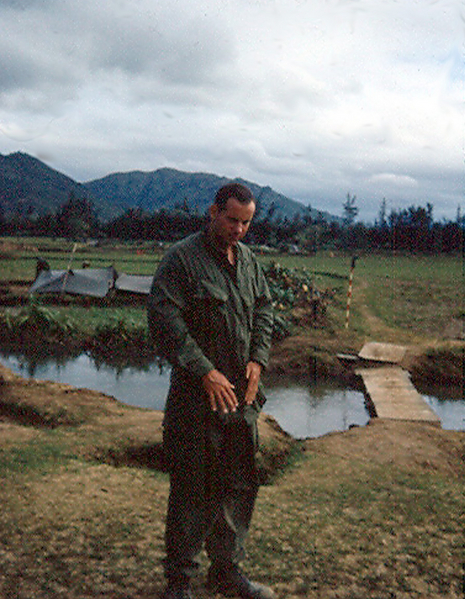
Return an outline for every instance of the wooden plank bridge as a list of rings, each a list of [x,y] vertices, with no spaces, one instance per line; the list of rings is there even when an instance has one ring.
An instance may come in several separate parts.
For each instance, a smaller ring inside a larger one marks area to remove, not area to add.
[[[406,348],[390,344],[374,343],[367,343],[361,350],[359,357],[371,366],[357,368],[355,372],[362,378],[365,387],[369,408],[379,418],[394,420],[421,421],[440,426],[440,419],[415,388],[411,381],[409,373],[399,365],[406,352]],[[372,366],[379,363],[383,365]]]

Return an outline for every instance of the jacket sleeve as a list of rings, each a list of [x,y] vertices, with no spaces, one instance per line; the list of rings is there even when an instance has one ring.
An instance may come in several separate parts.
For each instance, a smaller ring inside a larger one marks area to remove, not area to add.
[[[183,316],[189,296],[189,277],[179,257],[175,254],[165,256],[155,275],[148,300],[148,324],[151,337],[156,349],[161,356],[166,358],[173,366],[179,366],[195,376],[202,377],[215,367],[206,357],[194,339],[190,334]]]
[[[250,359],[262,365],[265,369],[267,367],[271,343],[274,319],[273,314],[272,299],[264,273],[260,265],[255,260],[255,273],[257,285],[257,295],[255,301],[253,326],[250,355]]]

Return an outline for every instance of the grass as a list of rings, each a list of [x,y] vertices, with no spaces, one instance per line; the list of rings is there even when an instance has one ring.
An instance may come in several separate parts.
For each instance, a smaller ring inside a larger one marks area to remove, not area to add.
[[[129,274],[143,274],[152,275],[155,271],[161,256],[160,250],[150,243],[106,243],[97,247],[83,243],[78,243],[74,252],[74,242],[62,239],[40,238],[11,238],[0,238],[2,274],[1,279],[16,281],[26,280],[33,281],[35,277],[36,267],[36,257],[39,256],[47,261],[51,269],[65,269],[69,267],[81,268],[83,262],[88,262],[92,268],[99,268],[113,265],[117,271]]]
[[[340,458],[310,452],[272,484],[261,488],[248,547],[249,557],[247,569],[252,577],[272,585],[279,597],[360,599],[368,596],[378,599],[427,599],[444,597],[461,599],[461,568],[465,506],[462,481],[439,471],[426,473],[396,466],[353,460],[349,466]],[[168,489],[167,475],[153,476],[149,470],[119,468],[73,460],[64,463],[43,444],[37,463],[29,458],[29,469],[11,469],[12,476],[4,476],[0,496],[3,508],[0,515],[0,586],[5,596],[20,599],[103,597],[110,598],[142,598],[156,595],[161,591],[164,520]],[[195,594],[201,599],[206,597],[200,579]]]
[[[98,329],[102,329],[106,327],[116,327],[120,323],[125,322],[127,329],[143,328],[145,329],[147,325],[147,317],[145,309],[126,307],[115,308],[109,307],[102,308],[94,307],[87,308],[75,306],[68,309],[70,319],[80,327],[85,333],[90,334]],[[61,309],[56,309],[58,313]]]
[[[385,334],[388,338],[382,340],[426,341],[442,339],[447,327],[453,319],[463,319],[465,315],[465,265],[461,256],[434,256],[400,255],[385,253],[374,255],[360,255],[353,273],[352,293],[350,313],[350,336],[344,333],[351,259],[350,255],[322,252],[314,256],[296,256],[262,257],[263,261],[268,263],[277,260],[284,267],[305,269],[313,279],[317,288],[323,290],[327,288],[333,290],[333,299],[330,303],[328,329],[331,334],[337,331],[351,343],[359,344],[364,339]]]
[[[152,577],[160,573],[163,509],[167,494],[167,480],[161,481],[141,471],[77,462],[73,468],[55,468],[33,486],[25,479],[17,480],[1,492],[3,509],[0,515],[0,585],[5,597],[30,598],[91,597],[95,596],[120,598],[137,595],[140,590],[150,588]],[[81,497],[80,503],[76,504],[76,495]]]
[[[329,458],[325,462],[311,457],[279,485],[263,489],[259,523],[255,523],[254,544],[251,550],[251,559],[256,577],[270,580],[270,571],[277,587],[287,588],[290,595],[351,598],[372,597],[460,597],[460,574],[463,545],[462,535],[465,503],[462,481],[451,481],[443,474],[413,473],[395,466],[351,464],[349,469],[340,471],[338,460]]]
[[[8,449],[0,449],[0,477],[22,474],[30,476],[33,473],[44,474],[67,462],[69,458],[63,451],[63,447],[56,442],[56,438],[45,442],[25,442],[18,446],[12,447]]]
[[[328,335],[341,334],[343,344],[357,346],[366,339],[386,335],[386,342],[393,338],[423,342],[444,338],[444,332],[452,319],[465,319],[465,266],[461,256],[436,256],[398,255],[394,253],[361,254],[354,270],[350,319],[350,334],[345,329],[348,282],[352,255],[323,251],[313,256],[266,255],[259,258],[265,265],[278,261],[281,266],[305,272],[319,290],[331,290],[326,327]],[[73,243],[65,240],[9,238],[3,240],[4,244],[1,260],[1,280],[33,280],[35,276],[35,256],[40,255],[49,261],[51,268],[65,268],[70,264],[78,267],[85,260],[93,267],[113,265],[118,271],[133,274],[154,274],[162,254],[152,243],[107,243],[99,248],[80,243],[72,254]],[[55,313],[66,311],[70,321],[87,333],[109,321],[121,318],[127,321],[129,326],[146,327],[145,306],[119,308],[102,306],[89,308],[72,305],[68,307],[50,308]]]
[[[427,439],[420,458],[417,437],[410,439],[410,432],[389,430],[387,435],[354,430],[321,440],[322,444],[340,439],[336,454],[321,450],[316,442],[308,444],[304,453],[295,449],[288,457],[286,470],[261,489],[249,541],[247,569],[255,579],[271,584],[279,597],[306,597],[310,599],[463,599],[465,506],[464,479],[451,473],[440,459],[452,438],[457,444],[457,454],[463,454],[463,435],[442,431],[436,444]],[[15,599],[81,599],[99,596],[106,599],[143,599],[160,594],[163,583],[161,563],[168,484],[167,475],[140,468],[97,463],[97,458],[130,445],[123,424],[130,415],[116,415],[100,430],[94,421],[84,430],[80,425],[86,414],[78,393],[65,392],[77,418],[72,419],[48,388],[40,387],[45,397],[43,415],[60,428],[25,426],[18,432],[24,440],[4,445],[0,455],[0,596]],[[450,320],[465,318],[462,258],[383,255],[361,256],[355,268],[350,326],[347,332],[344,327],[350,256],[323,252],[314,257],[292,256],[260,257],[266,263],[276,259],[286,268],[306,269],[318,288],[334,290],[324,328],[305,330],[317,352],[326,347],[338,352],[343,347],[359,348],[363,339],[434,344],[443,337]],[[70,307],[45,307],[48,321],[60,320],[88,334],[146,329],[146,315],[143,307]],[[1,279],[34,279],[36,249],[50,260],[52,268],[67,267],[70,248],[58,240],[10,240],[10,244],[24,244],[17,252],[2,250]],[[78,249],[72,261],[76,264],[89,259],[92,267],[114,263],[122,272],[152,274],[161,255],[149,246],[138,247],[121,244],[116,247]],[[450,350],[439,347],[425,353],[424,359],[442,364],[450,358]],[[383,457],[409,441],[403,461]],[[88,461],[84,461],[75,445],[86,444]],[[199,599],[207,599],[201,582],[194,588]],[[103,402],[100,398],[93,417],[102,419]],[[144,437],[135,424],[132,435],[142,443]],[[372,447],[366,448],[367,434],[372,434]]]
[[[9,310],[4,311],[10,327],[22,321],[26,322],[34,319],[37,309],[45,318],[39,321],[44,324],[45,319],[52,325],[65,329],[70,329],[77,333],[85,335],[93,333],[97,330],[107,327],[114,328],[124,322],[127,328],[146,328],[147,322],[147,317],[145,309],[128,307],[109,307],[59,306],[51,306],[41,305],[40,299],[31,311],[27,306],[18,312]]]

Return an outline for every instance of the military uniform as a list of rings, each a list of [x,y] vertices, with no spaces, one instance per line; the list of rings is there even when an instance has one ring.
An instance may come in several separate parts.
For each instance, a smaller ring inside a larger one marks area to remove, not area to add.
[[[201,231],[174,245],[163,259],[155,275],[148,306],[149,327],[158,351],[172,364],[171,382],[165,410],[164,427],[164,447],[171,483],[166,529],[166,550],[165,571],[167,578],[191,578],[198,566],[198,555],[204,543],[212,563],[237,564],[244,554],[243,544],[249,525],[258,488],[255,455],[258,443],[257,420],[260,409],[265,400],[260,387],[253,405],[244,405],[244,396],[247,385],[245,374],[247,362],[254,361],[265,367],[268,359],[273,321],[270,293],[263,273],[253,253],[240,242],[235,247],[235,264],[231,265],[224,254],[218,250],[207,231]],[[225,414],[212,411],[200,379],[213,369],[220,370],[234,386],[240,404],[236,412]]]

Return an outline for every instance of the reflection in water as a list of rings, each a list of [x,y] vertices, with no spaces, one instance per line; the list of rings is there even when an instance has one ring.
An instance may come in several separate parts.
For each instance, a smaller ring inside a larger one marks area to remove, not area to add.
[[[325,386],[313,387],[294,385],[285,387],[275,386],[267,390],[268,401],[265,407],[265,411],[276,419],[284,430],[296,438],[316,437],[332,431],[340,430],[346,430],[352,425],[365,425],[370,419],[364,403],[364,397],[362,392]]]
[[[169,384],[170,368],[155,362],[145,366],[118,368],[96,361],[85,353],[70,359],[50,359],[32,362],[24,357],[0,353],[1,361],[15,372],[27,378],[32,377],[41,380],[50,380],[69,384],[75,387],[93,389],[114,397],[129,405],[163,411]],[[268,398],[264,411],[273,416],[284,430],[296,438],[316,437],[332,431],[346,430],[352,425],[364,425],[370,420],[365,406],[363,392],[324,385],[312,386],[302,383],[276,381],[267,385],[266,394]],[[443,428],[465,430],[465,401],[439,399],[434,396],[425,394],[425,399],[441,419]]]
[[[155,363],[143,367],[127,367],[123,369],[95,361],[86,354],[82,354],[75,358],[64,360],[51,359],[37,363],[31,364],[26,358],[11,355],[6,357],[0,354],[3,363],[21,376],[43,380],[49,380],[68,384],[78,388],[86,388],[102,392],[130,405],[158,410],[163,410],[169,383],[169,377],[170,369]]]
[[[85,353],[66,361],[53,359],[32,364],[27,358],[10,355],[0,355],[3,363],[22,376],[65,383],[76,387],[96,390],[112,396],[129,405],[159,410],[163,410],[169,385],[170,368],[153,363],[143,368],[128,367],[121,369],[102,363],[98,363]],[[286,384],[269,386],[266,390],[268,401],[263,411],[273,416],[284,430],[296,438],[313,437],[337,430],[345,430],[352,424],[365,425],[369,418],[364,406],[363,394],[359,392],[330,388],[321,386],[310,389],[306,385],[286,382]]]
[[[428,404],[440,418],[442,427],[449,430],[465,430],[465,400],[457,399],[452,400],[442,399],[424,394],[423,397]]]

